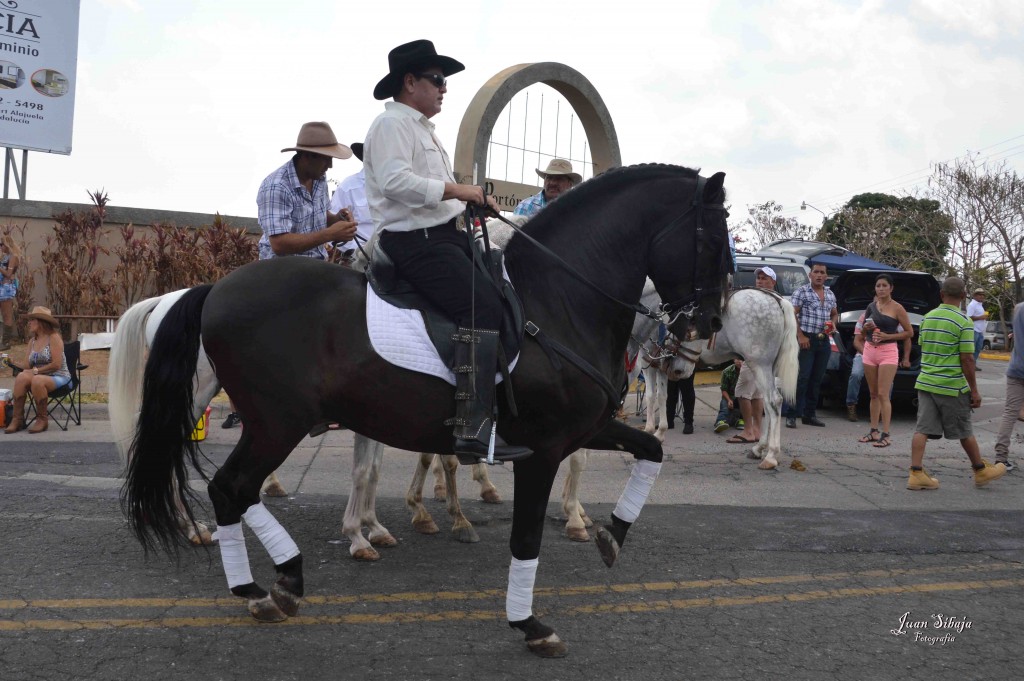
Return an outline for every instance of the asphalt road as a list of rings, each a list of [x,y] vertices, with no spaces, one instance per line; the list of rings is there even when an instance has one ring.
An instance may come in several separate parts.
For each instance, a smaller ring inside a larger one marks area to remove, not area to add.
[[[291,497],[266,501],[303,550],[308,594],[300,615],[281,625],[256,625],[227,591],[217,551],[185,550],[176,559],[144,554],[128,533],[117,504],[120,468],[100,406],[88,408],[83,426],[36,436],[0,436],[0,530],[4,539],[0,575],[0,678],[4,679],[319,679],[324,678],[481,679],[1008,679],[1021,677],[1017,630],[1024,601],[1024,497],[1020,470],[977,490],[957,442],[931,442],[925,465],[943,484],[936,492],[905,491],[912,414],[897,415],[892,448],[878,451],[854,441],[867,425],[848,423],[840,412],[824,412],[829,428],[785,430],[780,470],[766,473],[711,429],[718,388],[698,388],[698,429],[693,436],[669,430],[664,471],[615,568],[605,569],[593,545],[566,541],[558,504],[550,505],[534,610],[570,644],[569,656],[560,660],[537,660],[505,623],[504,604],[511,516],[511,470],[496,467],[490,476],[507,501],[497,506],[481,503],[467,474],[460,475],[465,511],[481,536],[479,544],[459,544],[448,534],[443,503],[427,502],[443,533],[428,537],[413,532],[403,500],[414,462],[410,456],[388,451],[377,507],[380,519],[401,542],[375,563],[353,562],[339,530],[351,466],[351,434],[333,433],[304,442],[280,472]],[[617,454],[592,455],[582,497],[591,517],[606,520],[627,477],[629,460]],[[1002,364],[982,361],[981,387],[985,400],[974,419],[982,449],[989,457],[1002,406]],[[215,414],[204,449],[214,465],[226,457],[239,431],[219,429],[223,413]],[[274,569],[258,543],[249,541],[254,576],[268,585]],[[794,457],[807,467],[802,473],[788,467]],[[1013,451],[1021,452],[1021,427]]]

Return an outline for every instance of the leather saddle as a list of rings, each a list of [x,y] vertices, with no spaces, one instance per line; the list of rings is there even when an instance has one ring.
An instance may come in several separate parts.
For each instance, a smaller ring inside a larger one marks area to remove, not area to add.
[[[453,369],[455,365],[455,352],[457,325],[440,309],[417,292],[410,283],[400,277],[393,262],[382,247],[379,240],[375,240],[371,251],[368,265],[365,272],[368,282],[378,297],[399,308],[417,310],[421,312],[429,337],[445,365]],[[524,334],[525,314],[521,301],[508,281],[502,279],[494,283],[501,293],[504,314],[499,335],[505,358],[510,362],[518,354]],[[503,251],[492,248],[490,252],[495,271],[503,272]],[[485,266],[482,253],[475,261],[477,275],[493,280],[491,273]]]

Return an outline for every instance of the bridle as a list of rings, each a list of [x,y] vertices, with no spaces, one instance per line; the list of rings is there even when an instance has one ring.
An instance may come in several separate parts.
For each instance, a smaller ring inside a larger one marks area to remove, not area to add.
[[[693,279],[694,290],[688,295],[670,302],[663,302],[653,309],[646,306],[639,302],[631,303],[619,300],[585,277],[557,254],[531,236],[505,217],[488,209],[470,207],[471,216],[479,218],[487,240],[485,213],[489,214],[510,227],[517,233],[551,258],[573,277],[615,303],[645,317],[663,323],[670,328],[681,316],[691,321],[699,309],[701,298],[710,293],[720,292],[722,288],[721,284],[712,287],[704,288],[698,285],[697,271],[703,249],[703,239],[704,235],[703,214],[704,210],[726,210],[723,203],[706,204],[703,200],[703,192],[707,179],[698,175],[693,200],[688,208],[657,231],[652,240],[652,246],[656,244],[667,232],[681,222],[694,210],[698,212],[695,234],[696,253],[694,258]]]

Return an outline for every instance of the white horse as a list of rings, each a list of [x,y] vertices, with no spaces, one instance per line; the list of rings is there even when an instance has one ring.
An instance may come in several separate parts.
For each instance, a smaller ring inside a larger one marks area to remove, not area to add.
[[[767,428],[763,429],[761,439],[749,454],[754,458],[764,458],[759,468],[769,470],[778,467],[777,456],[781,449],[781,410],[783,399],[794,401],[799,370],[795,315],[792,305],[778,294],[761,289],[742,289],[730,293],[722,317],[723,327],[711,341],[685,341],[667,362],[668,380],[684,379],[692,375],[697,358],[709,364],[718,364],[738,356],[755,372],[758,392],[765,396]],[[566,535],[574,541],[589,541],[586,528],[593,525],[579,501],[580,480],[588,459],[588,450],[579,450],[569,457],[569,472],[563,488],[563,510],[567,515]],[[650,307],[659,303],[655,291],[653,300],[645,287],[644,304]],[[635,333],[644,318],[638,315],[634,328]],[[665,394],[662,390],[661,407],[664,411]],[[660,349],[659,354],[669,354],[670,350]],[[654,381],[648,379],[648,394]],[[649,402],[648,413],[653,409]]]
[[[798,359],[799,347],[796,335],[796,320],[793,307],[786,299],[772,291],[754,288],[731,291],[722,315],[723,328],[709,341],[687,341],[682,343],[679,355],[672,362],[668,373],[677,378],[686,378],[693,374],[697,357],[706,364],[717,364],[736,358],[744,359],[744,371],[753,371],[758,392],[764,396],[767,428],[762,429],[761,437],[750,453],[751,458],[763,459],[758,468],[769,470],[778,467],[777,457],[781,450],[782,400],[794,402],[799,368]]]
[[[121,317],[112,346],[108,375],[109,402],[108,406],[115,445],[127,464],[127,451],[134,433],[141,400],[145,353],[167,311],[186,291],[182,290],[138,302]],[[376,492],[383,455],[383,445],[358,434],[354,434],[352,485],[342,524],[342,532],[351,542],[350,553],[356,560],[377,560],[380,556],[375,547],[396,546],[397,541],[375,516]],[[220,388],[204,350],[200,344],[196,376],[194,380],[195,416],[196,422]],[[462,514],[456,493],[449,494],[448,508],[454,522],[453,533],[462,541],[474,541],[472,527]],[[208,528],[201,523],[191,524],[182,509],[178,509],[180,521],[193,544],[209,544],[213,541]],[[281,496],[286,493],[274,473],[264,483],[263,494]],[[484,472],[480,495],[492,503],[501,502],[496,491]],[[454,466],[448,465],[442,468],[448,489],[455,490]],[[361,532],[364,526],[368,529],[366,538]]]

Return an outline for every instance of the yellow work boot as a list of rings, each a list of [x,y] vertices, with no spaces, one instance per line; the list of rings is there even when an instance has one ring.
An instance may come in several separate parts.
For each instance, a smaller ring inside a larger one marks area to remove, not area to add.
[[[975,486],[980,488],[992,481],[1002,477],[1006,472],[1006,467],[1003,463],[989,464],[986,460],[981,460],[985,464],[984,468],[975,469],[974,474]]]
[[[928,475],[924,469],[918,471],[911,469],[907,485],[907,490],[927,490],[939,488],[939,481]]]

